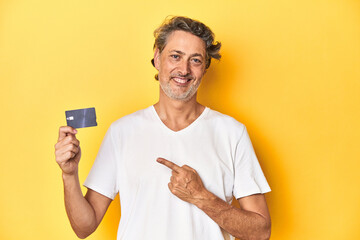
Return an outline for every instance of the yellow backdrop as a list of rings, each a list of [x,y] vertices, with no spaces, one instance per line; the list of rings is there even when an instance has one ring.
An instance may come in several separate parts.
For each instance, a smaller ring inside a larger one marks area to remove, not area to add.
[[[80,129],[79,133],[83,154],[80,166],[80,181],[84,181],[90,169],[107,128],[114,120],[155,103],[158,97],[158,83],[152,78],[156,72],[151,65],[153,39],[152,32],[167,15],[183,15],[198,19],[209,25],[223,45],[221,62],[213,62],[200,88],[199,99],[203,104],[234,117],[246,125],[263,169],[273,190],[267,196],[273,223],[272,239],[279,240],[300,239],[360,239],[359,221],[360,209],[359,167],[360,105],[360,2],[355,0],[252,1],[188,1],[129,1],[67,0],[58,1],[38,0],[1,0],[0,5],[0,98],[1,102],[0,219],[0,239],[8,240],[29,239],[77,239],[68,222],[64,208],[61,172],[54,160],[54,145],[57,139],[58,127],[66,124],[64,110],[96,106],[99,127]],[[119,198],[115,199],[98,229],[89,239],[115,239],[117,226],[120,216]]]

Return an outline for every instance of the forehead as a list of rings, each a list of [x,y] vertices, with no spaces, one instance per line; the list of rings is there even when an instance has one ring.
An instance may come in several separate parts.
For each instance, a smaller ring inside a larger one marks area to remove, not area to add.
[[[205,57],[206,47],[205,42],[200,38],[188,32],[178,30],[173,32],[172,32],[169,36],[165,47],[163,51],[169,51],[178,50],[183,52],[187,54],[192,54],[197,53],[201,54]]]

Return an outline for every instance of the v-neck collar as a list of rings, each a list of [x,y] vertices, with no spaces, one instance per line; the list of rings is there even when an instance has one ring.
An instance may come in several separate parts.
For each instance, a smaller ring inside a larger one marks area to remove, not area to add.
[[[205,108],[202,112],[191,124],[184,128],[178,131],[175,131],[166,126],[159,116],[155,109],[154,105],[153,105],[150,107],[152,112],[156,119],[156,120],[161,126],[166,131],[175,134],[177,134],[188,131],[188,129],[190,129],[197,125],[200,120],[207,114],[210,109],[207,107],[205,107]]]

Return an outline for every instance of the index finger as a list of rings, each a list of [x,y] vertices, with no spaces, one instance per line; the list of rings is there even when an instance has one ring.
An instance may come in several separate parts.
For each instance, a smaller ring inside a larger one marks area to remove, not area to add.
[[[163,158],[158,158],[157,161],[158,162],[175,171],[176,172],[180,172],[178,171],[182,168],[180,167],[174,163],[170,161]]]
[[[66,137],[68,133],[75,134],[77,133],[77,130],[74,128],[70,126],[63,126],[59,128],[59,135],[58,139],[59,141]]]

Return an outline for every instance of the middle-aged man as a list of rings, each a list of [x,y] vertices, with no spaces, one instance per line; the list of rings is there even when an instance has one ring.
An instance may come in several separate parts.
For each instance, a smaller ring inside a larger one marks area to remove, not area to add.
[[[85,198],[82,194],[78,176],[78,165],[81,154],[79,142],[74,135],[78,132],[70,127],[60,127],[58,142],[55,146],[56,160],[62,170],[66,210],[72,227],[79,238],[84,238],[93,233],[101,221],[111,201],[119,192],[121,204],[121,220],[119,225],[117,239],[134,240],[167,240],[171,239],[192,240],[208,240],[231,239],[235,236],[240,239],[268,239],[270,235],[270,218],[264,194],[270,190],[256,157],[245,126],[232,118],[203,106],[196,101],[197,90],[212,58],[219,59],[220,43],[214,41],[214,35],[208,27],[197,21],[183,17],[173,17],[162,24],[155,32],[154,56],[152,63],[158,71],[156,77],[160,84],[159,101],[154,105],[119,119],[111,125],[104,139],[94,164],[84,184],[88,189]],[[230,206],[233,196],[239,201],[240,208]]]

